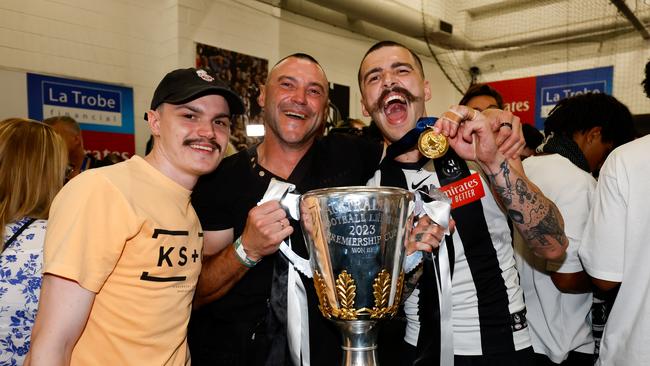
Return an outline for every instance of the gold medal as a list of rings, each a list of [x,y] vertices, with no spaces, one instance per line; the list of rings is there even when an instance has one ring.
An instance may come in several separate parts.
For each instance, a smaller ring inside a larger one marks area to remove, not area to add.
[[[432,128],[428,128],[423,132],[421,133],[418,142],[418,148],[422,155],[426,157],[431,159],[435,159],[440,157],[444,155],[447,151],[449,147],[447,139],[444,135],[434,132]]]

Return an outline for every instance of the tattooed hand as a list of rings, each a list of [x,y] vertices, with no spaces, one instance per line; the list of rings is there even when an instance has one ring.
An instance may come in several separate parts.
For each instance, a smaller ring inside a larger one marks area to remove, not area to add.
[[[548,259],[559,259],[564,253],[568,245],[568,240],[564,232],[564,224],[563,219],[555,204],[542,194],[538,187],[528,180],[524,173],[519,161],[510,161],[503,159],[497,169],[484,165],[491,187],[496,194],[496,198],[502,203],[516,228],[522,235],[531,249],[536,255]]]
[[[407,256],[418,250],[427,252],[431,252],[438,248],[444,236],[444,229],[431,220],[427,215],[419,218],[417,222],[417,226],[413,228],[406,244],[406,248]],[[453,230],[453,219],[450,223],[450,230]]]

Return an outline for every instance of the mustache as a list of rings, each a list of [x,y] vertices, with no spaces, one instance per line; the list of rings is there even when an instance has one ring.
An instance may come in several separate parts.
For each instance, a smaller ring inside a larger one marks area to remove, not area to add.
[[[389,94],[394,92],[403,95],[409,103],[415,102],[421,100],[422,98],[414,95],[408,90],[399,86],[395,86],[391,88],[384,89],[376,101],[372,104],[370,113],[373,113],[382,109],[385,107],[384,101]]]
[[[188,138],[183,141],[183,146],[188,146],[193,144],[202,143],[206,143],[211,145],[213,149],[218,150],[220,153],[222,150],[222,146],[214,140],[202,138]]]

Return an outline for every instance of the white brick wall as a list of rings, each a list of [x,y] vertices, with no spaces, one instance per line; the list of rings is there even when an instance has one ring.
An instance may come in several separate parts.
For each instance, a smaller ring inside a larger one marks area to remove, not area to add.
[[[351,86],[350,114],[354,117],[361,117],[356,74],[362,56],[375,40],[301,16],[295,15],[255,0],[1,0],[0,5],[0,77],[7,83],[0,91],[0,118],[19,113],[27,114],[25,90],[15,85],[16,74],[30,72],[126,85],[134,88],[136,151],[142,155],[149,132],[141,117],[148,107],[154,87],[165,73],[173,68],[194,66],[195,41],[267,59],[271,65],[281,57],[294,52],[308,52],[321,62],[331,82]],[[609,65],[615,65],[614,93],[636,113],[650,113],[650,105],[642,94],[638,84],[642,78],[643,66],[650,55],[647,47],[620,47],[602,56],[580,55],[580,48],[573,49],[567,63],[566,53],[558,50],[535,54],[519,53],[484,56],[476,60],[482,66],[484,80],[494,80],[552,73]],[[461,98],[430,58],[424,57],[425,71],[433,89],[433,99],[426,105],[430,115],[438,114]],[[441,0],[427,2],[429,8],[439,9],[451,18],[450,11],[459,7]],[[399,0],[414,6],[420,2]],[[496,72],[488,68],[494,63]]]
[[[272,64],[285,55],[295,52],[310,53],[322,63],[331,81],[351,87],[351,116],[362,117],[356,78],[357,69],[362,56],[374,40],[309,19],[285,12],[266,4],[251,0],[4,0],[0,4],[0,69],[4,69],[5,80],[16,80],[16,72],[32,72],[129,86],[134,88],[136,152],[142,155],[149,132],[141,117],[148,107],[155,86],[165,73],[173,68],[194,66],[195,41],[267,59]],[[437,66],[425,59],[425,70],[434,87],[434,97],[427,107],[430,113],[439,113],[460,97],[443,77]],[[0,90],[0,118],[21,114],[27,116],[26,97],[23,86],[17,98],[14,88]]]
[[[141,118],[148,105],[153,89],[164,69],[159,59],[172,51],[165,51],[174,45],[165,44],[165,35],[172,39],[175,31],[168,34],[163,22],[176,26],[176,17],[164,17],[169,1],[145,0],[116,0],[112,1],[92,0],[3,0],[0,4],[0,68],[112,83],[133,87],[134,91],[136,138],[136,151],[142,153],[148,136],[147,128]],[[6,99],[17,91],[3,89],[0,93],[0,99]],[[23,116],[27,115],[26,103],[27,95],[23,94]],[[5,113],[1,109],[0,116],[4,119]],[[21,109],[14,107],[14,112]]]

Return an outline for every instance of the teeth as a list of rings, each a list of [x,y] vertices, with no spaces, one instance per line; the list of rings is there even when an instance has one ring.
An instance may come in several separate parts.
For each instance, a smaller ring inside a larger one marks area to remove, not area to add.
[[[387,98],[386,99],[384,103],[387,104],[388,104],[391,102],[396,100],[403,103],[406,103],[406,99],[403,96],[399,95],[392,95]]]
[[[212,152],[214,149],[211,147],[201,145],[197,145],[193,144],[189,146],[192,148],[202,150],[210,152]]]
[[[299,118],[304,120],[306,117],[305,115],[297,113],[291,112],[285,112],[285,115],[291,117]]]

